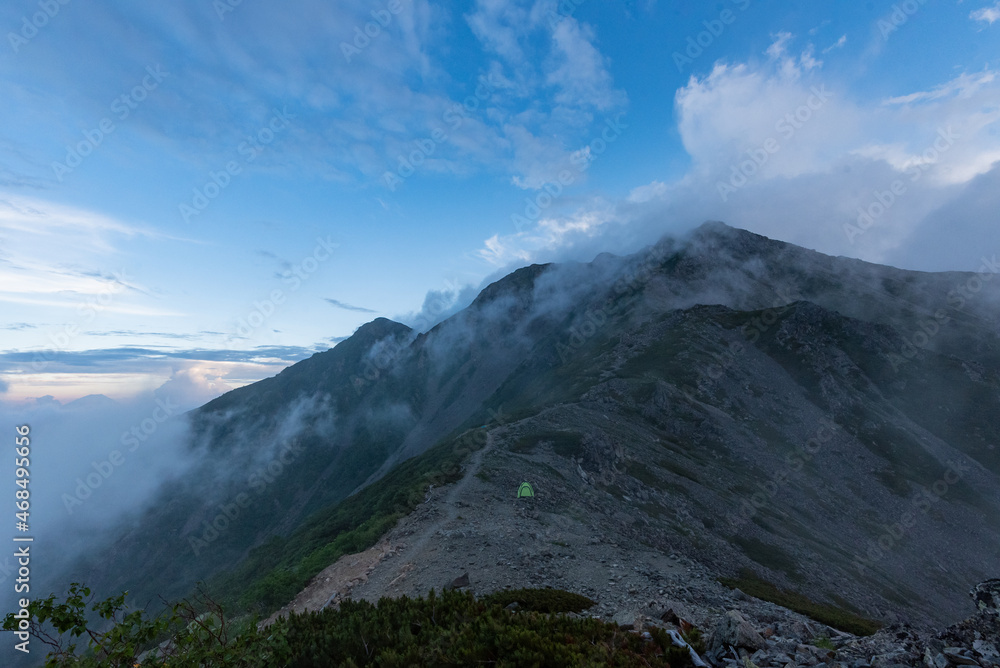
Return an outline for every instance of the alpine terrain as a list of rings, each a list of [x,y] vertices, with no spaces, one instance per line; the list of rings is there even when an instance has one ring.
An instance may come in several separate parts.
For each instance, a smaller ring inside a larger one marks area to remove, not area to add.
[[[551,587],[581,594],[597,603],[579,615],[613,620],[631,629],[701,627],[707,641],[699,659],[717,665],[997,665],[996,610],[1000,572],[1000,295],[996,255],[988,254],[979,273],[922,273],[830,256],[716,223],[707,223],[684,239],[666,239],[627,258],[602,254],[591,262],[526,266],[486,287],[468,307],[424,333],[380,317],[350,338],[265,380],[228,393],[190,413],[192,472],[164,486],[156,503],[64,576],[109,593],[127,590],[137,601],[186,597],[200,580],[218,600],[265,617],[363,599],[420,595],[447,587],[483,594],[525,587]],[[518,497],[525,481],[534,495]]]

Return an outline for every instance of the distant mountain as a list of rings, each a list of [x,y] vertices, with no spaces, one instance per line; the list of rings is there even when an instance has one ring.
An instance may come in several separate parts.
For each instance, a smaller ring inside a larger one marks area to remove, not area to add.
[[[1000,310],[1000,282],[989,273],[920,273],[829,256],[711,222],[683,240],[666,239],[630,257],[602,254],[592,262],[524,267],[487,287],[469,307],[423,334],[381,318],[361,327],[352,337],[265,380],[229,393],[192,412],[194,475],[168,484],[154,508],[120,535],[108,553],[94,555],[72,574],[111,592],[129,588],[141,598],[182,596],[198,581],[240,563],[254,546],[287,537],[314,512],[331,506],[468,426],[496,428],[492,415],[507,415],[504,448],[544,486],[567,489],[554,511],[612,514],[627,506],[642,522],[620,530],[630,540],[683,552],[727,576],[749,567],[788,589],[808,586],[819,598],[843,600],[876,616],[892,609],[919,620],[954,621],[965,613],[965,590],[995,573],[1000,559]],[[572,434],[573,445],[554,452],[543,436],[554,431]]]
[[[80,410],[98,410],[116,405],[114,400],[102,394],[92,394],[80,398],[62,406],[67,409]]]

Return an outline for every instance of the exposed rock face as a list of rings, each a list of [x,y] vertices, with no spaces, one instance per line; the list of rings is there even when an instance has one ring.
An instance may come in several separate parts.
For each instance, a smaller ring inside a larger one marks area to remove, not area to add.
[[[752,650],[760,650],[767,647],[766,641],[743,616],[738,610],[730,610],[720,619],[712,633],[709,648],[711,653],[722,654],[727,647],[731,647]]]
[[[980,613],[989,616],[995,617],[1000,617],[1000,579],[991,579],[976,586],[970,593]]]
[[[456,578],[449,583],[446,587],[448,589],[459,589],[466,588],[470,586],[470,578],[468,573],[464,573],[464,574]]]

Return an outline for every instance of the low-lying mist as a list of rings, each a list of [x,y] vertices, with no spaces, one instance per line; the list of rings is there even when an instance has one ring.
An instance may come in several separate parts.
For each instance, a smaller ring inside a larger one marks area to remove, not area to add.
[[[56,573],[83,552],[106,544],[112,538],[114,528],[138,516],[150,505],[161,483],[184,475],[199,462],[191,456],[189,423],[176,401],[147,394],[118,402],[97,394],[64,405],[50,398],[29,404],[0,402],[0,421],[13,446],[15,426],[30,426],[30,530],[21,535],[34,537],[31,594],[36,598],[45,594]],[[13,497],[14,460],[11,456],[0,463],[0,479],[7,481]],[[0,585],[14,574],[5,558],[0,558]],[[3,587],[4,596],[12,596],[13,588]],[[14,531],[12,516],[10,530]]]

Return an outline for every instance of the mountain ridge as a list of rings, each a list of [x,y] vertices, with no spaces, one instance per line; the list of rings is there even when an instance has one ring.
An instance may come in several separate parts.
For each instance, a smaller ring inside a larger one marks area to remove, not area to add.
[[[784,587],[801,587],[804,577],[820,598],[834,596],[834,578],[847,578],[851,598],[877,615],[896,609],[914,619],[948,621],[958,610],[955,579],[990,576],[984,557],[952,554],[947,542],[959,539],[941,521],[974,530],[1000,555],[988,500],[997,492],[999,426],[990,416],[996,408],[1000,351],[993,324],[1000,285],[988,283],[958,306],[955,289],[976,274],[925,274],[835,258],[718,223],[708,223],[681,241],[667,237],[628,257],[603,254],[592,262],[524,267],[485,287],[469,307],[422,333],[380,317],[337,345],[258,383],[228,393],[194,411],[192,451],[207,462],[196,475],[165,490],[163,502],[120,536],[109,556],[91,563],[101,587],[123,588],[131,582],[122,563],[144,563],[153,575],[143,587],[158,594],[183,595],[185,585],[244,562],[257,548],[286,539],[315,514],[328,511],[430,448],[485,424],[488,432],[509,435],[491,456],[533,467],[568,490],[570,479],[589,500],[584,513],[602,513],[629,498],[647,505],[647,511],[626,505],[610,514],[635,512],[662,537],[626,532],[621,540],[652,540],[705,563],[721,577],[752,567]],[[944,454],[969,456],[975,469],[935,510],[930,530],[906,538],[953,560],[959,571],[917,596],[913,577],[927,566],[919,554],[894,550],[865,573],[850,573],[856,557],[879,538],[879,512],[903,508],[916,489],[934,485]],[[790,453],[809,441],[822,418],[834,421],[843,435],[822,468],[813,460],[735,529],[730,520]],[[230,499],[256,489],[250,481],[290,447],[301,453],[253,498],[251,507],[199,555],[189,547]],[[533,463],[517,444],[555,431],[581,436]],[[821,516],[848,541],[839,546],[813,527]],[[934,385],[967,400],[956,407],[935,401]],[[895,585],[913,594],[903,603],[884,598]],[[868,518],[856,525],[838,517],[847,508]],[[694,520],[700,527],[696,542],[679,529]],[[805,514],[789,515],[783,500],[793,498]],[[281,576],[304,582],[316,572],[296,571]]]

